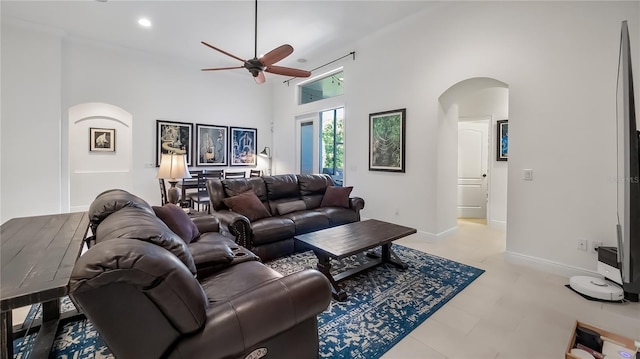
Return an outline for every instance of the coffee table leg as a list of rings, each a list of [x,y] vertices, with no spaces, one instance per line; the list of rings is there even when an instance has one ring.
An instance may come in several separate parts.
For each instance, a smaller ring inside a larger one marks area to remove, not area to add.
[[[334,298],[339,301],[344,301],[348,298],[346,292],[342,289],[340,287],[333,277],[330,272],[331,266],[329,257],[321,254],[316,254],[318,260],[317,269],[327,277],[331,284],[332,288],[332,293]]]
[[[382,245],[382,262],[385,263],[389,263],[401,269],[407,269],[408,267],[407,263],[402,262],[400,258],[395,254],[391,248],[391,243],[387,243],[387,244]]]

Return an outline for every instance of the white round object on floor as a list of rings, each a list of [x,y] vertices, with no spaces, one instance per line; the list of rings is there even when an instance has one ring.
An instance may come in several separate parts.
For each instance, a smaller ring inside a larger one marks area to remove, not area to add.
[[[598,299],[610,301],[620,301],[624,299],[624,293],[622,288],[613,282],[607,281],[601,278],[586,276],[574,276],[570,278],[570,285],[572,289],[587,296]]]

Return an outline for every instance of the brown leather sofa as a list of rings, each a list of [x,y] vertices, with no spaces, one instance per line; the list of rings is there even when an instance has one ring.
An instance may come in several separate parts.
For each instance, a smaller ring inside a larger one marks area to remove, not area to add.
[[[217,179],[206,181],[213,215],[220,219],[221,225],[234,236],[237,243],[249,249],[264,261],[284,256],[303,250],[292,238],[296,235],[319,230],[360,220],[360,211],[365,207],[363,198],[346,196],[343,204],[326,204],[326,196],[329,192],[346,190],[350,193],[350,188],[336,188],[330,176],[325,174],[302,175],[286,174],[243,179]],[[249,215],[244,215],[228,205],[230,200],[248,192],[253,191],[268,214],[257,219]]]
[[[75,262],[70,285],[70,297],[93,324],[117,358],[178,358],[201,359],[226,358],[318,358],[317,315],[327,307],[331,298],[331,290],[327,279],[318,271],[308,270],[284,276],[262,264],[255,255],[218,232],[218,222],[214,217],[204,216],[194,219],[200,234],[188,244],[155,215],[154,209],[141,199],[125,191],[112,190],[99,195],[90,207],[89,213],[94,240],[92,246]]]

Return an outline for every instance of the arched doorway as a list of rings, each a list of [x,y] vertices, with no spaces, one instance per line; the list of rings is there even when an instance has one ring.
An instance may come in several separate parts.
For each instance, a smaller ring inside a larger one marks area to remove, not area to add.
[[[438,181],[443,191],[439,203],[443,217],[440,224],[443,228],[453,227],[459,217],[483,217],[489,225],[506,229],[507,197],[507,161],[496,161],[496,121],[509,119],[508,109],[509,89],[506,83],[490,78],[471,78],[454,84],[439,97],[439,110]],[[478,208],[485,204],[486,210]]]

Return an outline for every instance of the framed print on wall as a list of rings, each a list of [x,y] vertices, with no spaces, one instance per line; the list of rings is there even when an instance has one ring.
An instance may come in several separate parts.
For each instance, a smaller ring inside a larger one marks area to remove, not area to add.
[[[376,171],[405,172],[405,131],[406,109],[395,110],[369,114],[369,171]]]
[[[156,159],[156,167],[159,166],[162,154],[168,154],[173,153],[186,155],[187,165],[191,166],[192,142],[192,135],[193,125],[189,123],[156,120],[156,150],[157,154]]]
[[[93,152],[97,151],[100,152],[115,152],[115,129],[94,128],[90,128],[89,143],[90,141],[90,151]]]
[[[228,126],[223,126],[196,124],[196,166],[228,166]]]
[[[253,166],[257,165],[257,129],[251,128],[230,127],[230,141],[231,147],[230,152],[230,166]]]
[[[497,122],[497,136],[496,140],[497,144],[497,156],[496,161],[508,161],[508,120],[501,120]]]

